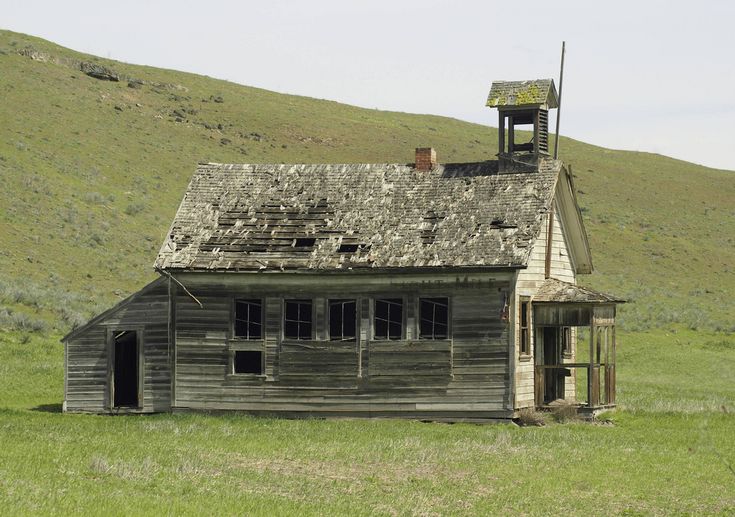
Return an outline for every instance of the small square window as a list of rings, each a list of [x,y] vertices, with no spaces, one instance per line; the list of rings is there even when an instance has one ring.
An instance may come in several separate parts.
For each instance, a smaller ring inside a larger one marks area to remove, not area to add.
[[[403,300],[400,298],[389,298],[385,299],[376,299],[374,307],[375,311],[374,324],[374,338],[380,340],[398,340],[402,339],[403,329]]]
[[[235,337],[243,339],[262,339],[262,301],[255,299],[237,299],[235,302],[235,320],[234,333]]]
[[[356,337],[356,300],[347,300],[340,299],[336,300],[329,300],[329,334],[330,340],[354,340]]]
[[[263,351],[251,351],[237,350],[234,352],[233,373],[238,374],[263,374]]]
[[[288,339],[304,340],[308,340],[312,339],[312,300],[285,300],[284,330],[284,337]]]
[[[422,339],[448,339],[449,313],[449,309],[448,298],[442,297],[440,298],[420,298],[419,315],[420,320],[419,337]]]

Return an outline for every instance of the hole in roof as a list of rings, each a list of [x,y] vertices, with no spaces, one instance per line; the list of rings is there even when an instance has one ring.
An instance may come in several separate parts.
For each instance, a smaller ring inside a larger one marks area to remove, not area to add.
[[[358,251],[358,245],[356,244],[343,244],[338,247],[338,252],[343,253],[353,253]]]
[[[310,247],[314,246],[316,239],[314,238],[295,238],[293,246],[296,247]]]
[[[490,227],[496,229],[506,229],[517,228],[517,225],[514,223],[506,222],[505,220],[499,219],[493,219],[490,224]]]
[[[360,251],[368,251],[372,247],[368,244],[341,244],[338,248],[338,253],[354,253]]]

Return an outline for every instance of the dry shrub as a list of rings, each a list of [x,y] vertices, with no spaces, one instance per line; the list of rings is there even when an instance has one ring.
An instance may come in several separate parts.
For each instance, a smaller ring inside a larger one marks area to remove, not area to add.
[[[535,410],[534,408],[524,408],[518,411],[516,418],[514,420],[518,425],[523,426],[544,426],[546,422],[545,421],[545,417],[543,413]]]
[[[579,420],[582,419],[578,413],[578,407],[576,404],[563,401],[555,401],[551,404],[552,408],[551,414],[555,421],[561,423]]]

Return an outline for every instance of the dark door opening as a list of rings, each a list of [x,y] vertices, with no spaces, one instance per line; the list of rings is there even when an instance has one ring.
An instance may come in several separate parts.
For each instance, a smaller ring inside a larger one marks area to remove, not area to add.
[[[565,379],[563,369],[557,368],[548,368],[544,370],[544,404],[549,403],[555,400],[564,398],[564,383]],[[544,365],[556,365],[561,364],[561,354],[560,343],[558,337],[558,329],[554,327],[543,327],[543,357]]]
[[[139,406],[138,393],[139,374],[138,369],[138,340],[136,331],[123,331],[114,333],[114,387],[113,391],[114,395],[114,407],[135,407]]]

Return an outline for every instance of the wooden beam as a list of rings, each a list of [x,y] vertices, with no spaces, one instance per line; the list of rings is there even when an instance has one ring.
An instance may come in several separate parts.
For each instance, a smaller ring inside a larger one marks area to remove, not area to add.
[[[500,111],[499,118],[499,138],[498,153],[505,153],[505,141],[506,121],[506,117],[504,113]]]
[[[514,118],[511,114],[508,118],[508,153],[514,153],[514,128],[513,124],[514,122]]]
[[[553,243],[553,235],[554,213],[555,213],[554,206],[554,201],[552,200],[548,216],[549,217],[547,229],[546,249],[545,258],[545,279],[549,279],[551,271],[552,245]]]
[[[592,379],[593,375],[594,353],[595,327],[594,322],[594,318],[592,318],[592,322],[590,324],[590,331],[589,354],[588,379],[587,380],[588,385],[587,394],[587,405],[592,408],[592,398],[593,384]]]
[[[169,351],[168,355],[170,372],[170,407],[174,407],[176,402],[176,327],[177,323],[176,312],[177,284],[173,282],[173,278],[169,275],[168,282],[168,296],[169,308],[168,329]]]

